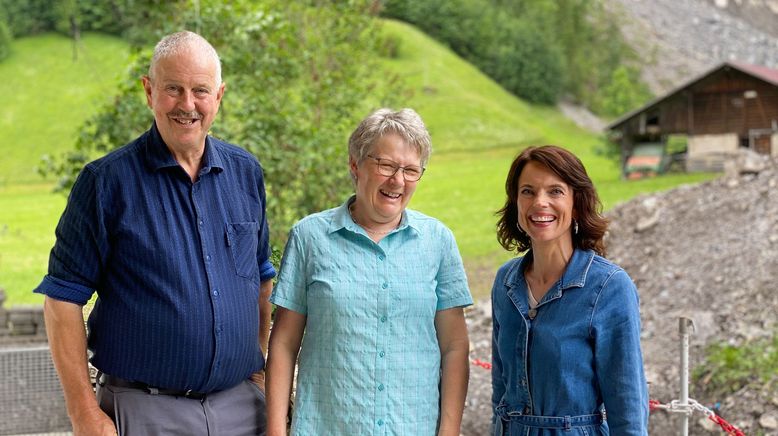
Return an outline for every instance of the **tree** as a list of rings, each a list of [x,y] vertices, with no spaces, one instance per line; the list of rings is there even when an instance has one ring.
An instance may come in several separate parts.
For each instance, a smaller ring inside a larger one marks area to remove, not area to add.
[[[4,15],[0,13],[0,62],[6,58],[10,55],[11,51],[11,43],[13,39],[11,32]]]
[[[601,112],[611,116],[618,116],[637,108],[648,101],[651,97],[650,92],[646,86],[641,84],[638,80],[638,70],[623,66],[619,66],[613,73],[610,81],[604,88],[601,93],[598,108]]]
[[[400,94],[396,85],[379,86],[375,54],[380,41],[379,22],[367,12],[368,3],[359,1],[331,1],[289,2],[274,0],[260,2],[240,1],[225,3],[215,1],[200,1],[200,14],[190,7],[166,6],[178,20],[161,29],[166,33],[174,29],[198,27],[221,55],[227,89],[218,120],[212,126],[212,134],[242,146],[259,157],[265,171],[268,195],[268,214],[271,224],[271,241],[276,248],[283,245],[289,227],[298,219],[312,212],[339,205],[353,188],[348,174],[347,137],[360,119],[376,106],[392,104],[391,96]],[[139,52],[126,81],[120,87],[115,101],[87,122],[73,151],[61,158],[47,161],[47,170],[60,176],[60,189],[68,190],[81,167],[89,160],[126,143],[148,128],[152,119],[137,81],[149,65],[150,48]],[[148,34],[159,33],[160,29],[147,29]]]

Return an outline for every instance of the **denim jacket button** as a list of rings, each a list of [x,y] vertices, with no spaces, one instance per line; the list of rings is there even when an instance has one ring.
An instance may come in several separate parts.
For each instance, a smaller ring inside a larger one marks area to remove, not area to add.
[[[526,415],[528,415],[530,412],[530,410],[528,406],[525,406],[523,410],[523,414]]]

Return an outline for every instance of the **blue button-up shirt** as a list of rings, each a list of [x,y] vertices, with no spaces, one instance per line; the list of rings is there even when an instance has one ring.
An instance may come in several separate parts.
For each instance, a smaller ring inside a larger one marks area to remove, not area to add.
[[[292,427],[292,435],[435,435],[439,416],[440,351],[434,322],[437,311],[472,304],[462,262],[452,233],[439,221],[414,211],[405,210],[399,227],[376,244],[350,217],[346,205],[309,216],[296,224],[290,234],[279,275],[271,300],[275,304],[306,315],[306,326],[299,358],[299,370]]]
[[[524,272],[532,254],[509,261],[498,270],[492,292],[493,326],[493,362],[492,373],[495,434],[566,435],[565,425],[590,427],[582,433],[647,436],[648,406],[647,385],[643,370],[640,336],[639,300],[635,285],[623,269],[590,251],[575,249],[562,277],[544,296],[534,311],[530,311]],[[607,413],[607,423],[602,425],[600,416],[603,406]]]
[[[93,354],[91,361],[97,369],[112,375],[160,387],[208,392],[229,388],[263,367],[264,361],[258,338],[259,319],[258,302],[259,283],[276,275],[270,262],[263,175],[259,162],[246,151],[208,136],[198,180],[194,183],[170,153],[154,124],[151,129],[134,141],[87,165],[78,177],[56,230],[57,241],[51,252],[48,274],[34,291],[56,299],[84,305],[96,290],[98,297],[88,321],[88,345]]]

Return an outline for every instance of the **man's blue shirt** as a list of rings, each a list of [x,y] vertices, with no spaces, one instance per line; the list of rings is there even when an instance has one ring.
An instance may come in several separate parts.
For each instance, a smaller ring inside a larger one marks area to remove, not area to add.
[[[275,271],[270,263],[263,174],[258,161],[246,151],[208,136],[198,181],[193,182],[169,152],[155,125],[134,141],[87,165],[78,177],[56,230],[57,241],[51,252],[48,274],[34,291],[58,300],[84,305],[96,290],[98,297],[88,320],[88,345],[93,354],[90,362],[104,373],[165,388],[207,392],[230,388],[265,365],[258,338],[259,318],[258,302],[260,282],[274,277]]]

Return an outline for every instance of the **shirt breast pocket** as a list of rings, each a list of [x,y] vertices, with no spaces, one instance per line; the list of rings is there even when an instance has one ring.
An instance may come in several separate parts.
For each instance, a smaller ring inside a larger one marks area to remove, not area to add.
[[[230,248],[237,276],[248,278],[254,278],[258,273],[257,246],[258,246],[258,230],[259,226],[258,222],[227,223],[227,242]]]

